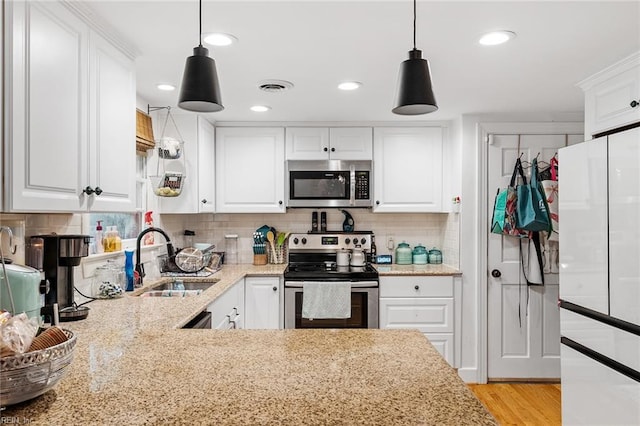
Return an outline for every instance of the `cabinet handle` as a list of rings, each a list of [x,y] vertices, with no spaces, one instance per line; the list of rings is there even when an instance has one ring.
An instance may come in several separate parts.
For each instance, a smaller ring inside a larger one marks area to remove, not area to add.
[[[630,104],[631,107],[633,108],[637,107],[640,103],[638,101],[634,100],[632,100]]]
[[[419,288],[419,285],[415,285],[414,288],[415,290],[419,290],[420,286]]]
[[[331,149],[331,152],[335,152],[335,148],[333,146]]]
[[[282,199],[281,201],[280,199],[278,202],[279,205],[282,205],[283,203]]]
[[[100,194],[104,191],[99,187],[96,187],[95,189],[95,193],[97,196],[102,195]]]
[[[326,148],[325,146],[323,149],[324,152],[327,152],[328,150],[327,146]]]
[[[278,288],[275,286],[272,288],[274,292],[277,291]]]
[[[91,195],[96,192],[95,191],[92,187],[88,186],[85,188],[84,188],[82,192],[83,192],[84,194]]]
[[[380,201],[378,200],[376,200],[376,205],[380,205]]]
[[[208,203],[207,199],[203,199],[200,201],[204,204],[207,204]]]

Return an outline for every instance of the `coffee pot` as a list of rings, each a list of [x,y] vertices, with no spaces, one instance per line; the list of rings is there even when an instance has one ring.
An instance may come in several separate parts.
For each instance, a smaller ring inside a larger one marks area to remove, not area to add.
[[[356,245],[352,250],[350,264],[350,266],[355,267],[361,267],[365,266],[366,262],[366,258],[365,254],[360,245]]]

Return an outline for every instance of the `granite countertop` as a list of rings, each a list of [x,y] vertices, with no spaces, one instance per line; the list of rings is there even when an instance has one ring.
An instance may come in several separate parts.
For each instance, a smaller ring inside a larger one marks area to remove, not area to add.
[[[451,266],[443,264],[414,264],[408,265],[388,264],[372,264],[378,271],[380,276],[457,276],[462,275],[461,271]]]
[[[281,275],[285,266],[264,266],[240,265],[225,267],[213,276],[221,280],[198,297],[178,298],[141,298],[131,294],[119,299],[92,302],[87,320],[63,324],[79,336],[69,374],[52,390],[33,400],[7,407],[2,418],[33,424],[230,424],[341,425],[362,424],[399,425],[416,424],[495,425],[495,421],[431,344],[416,330],[186,330],[177,329],[237,281],[248,275]]]

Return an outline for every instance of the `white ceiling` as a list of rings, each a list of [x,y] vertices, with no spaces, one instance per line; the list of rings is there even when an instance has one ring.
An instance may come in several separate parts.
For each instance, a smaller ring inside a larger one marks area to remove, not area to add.
[[[640,1],[576,1],[498,2],[418,1],[417,47],[430,62],[434,89],[440,110],[424,116],[403,117],[391,114],[399,66],[412,47],[412,2],[405,0],[377,1],[225,1],[203,0],[203,32],[226,32],[236,36],[240,42],[229,47],[210,48],[210,54],[216,61],[225,111],[208,115],[212,121],[375,121],[448,120],[467,113],[579,112],[583,110],[583,96],[576,83],[618,60],[640,49]],[[104,1],[90,1],[90,7],[139,51],[136,61],[138,94],[153,105],[176,105],[178,90],[168,93],[155,89],[156,82],[168,82],[180,86],[185,59],[198,43],[198,2],[194,0],[166,1]],[[477,41],[482,32],[505,28],[517,33],[517,37],[505,46],[481,47]],[[266,93],[257,89],[257,82],[266,79],[283,79],[293,82],[295,89],[282,93]],[[365,85],[355,92],[342,92],[335,87],[342,80],[357,80]],[[272,106],[272,111],[260,114],[248,110],[254,103]]]

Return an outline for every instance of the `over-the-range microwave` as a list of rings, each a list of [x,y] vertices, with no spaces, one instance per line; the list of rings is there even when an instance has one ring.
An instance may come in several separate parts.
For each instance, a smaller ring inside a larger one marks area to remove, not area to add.
[[[327,208],[334,207],[372,207],[372,161],[313,160],[288,160],[287,165],[287,177],[286,181],[287,207]]]

